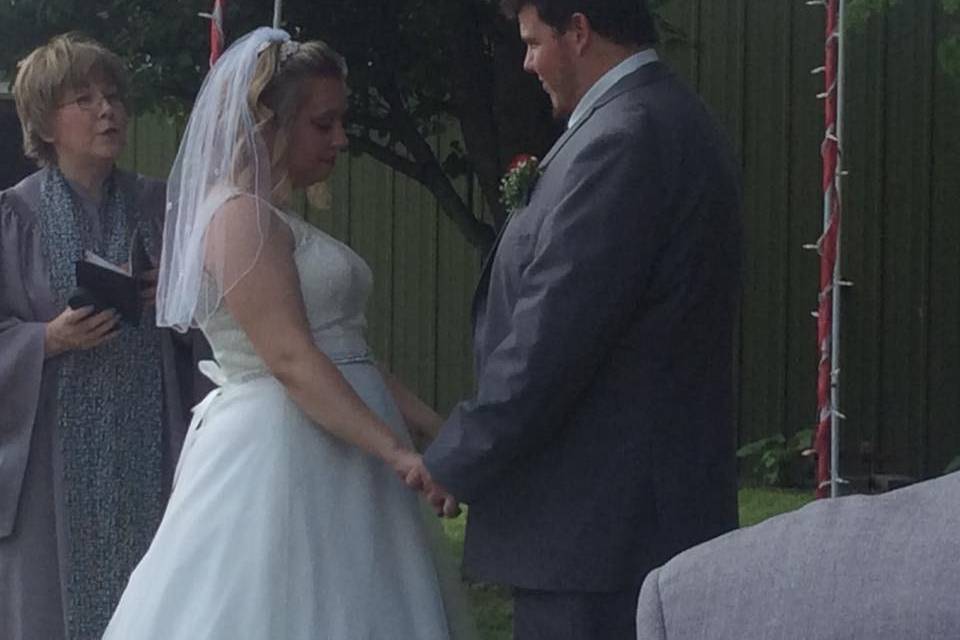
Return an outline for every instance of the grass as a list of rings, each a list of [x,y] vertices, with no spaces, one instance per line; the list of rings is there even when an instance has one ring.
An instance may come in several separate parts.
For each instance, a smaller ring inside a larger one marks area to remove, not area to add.
[[[813,500],[812,490],[798,491],[800,490],[763,487],[761,488],[744,488],[739,491],[739,506],[740,526],[744,527],[753,525],[773,516],[794,510],[803,506]]]
[[[508,589],[499,586],[483,584],[468,584],[468,595],[472,611],[481,640],[509,640],[512,636],[512,603]],[[442,519],[443,530],[459,565],[461,560],[466,520],[465,513],[454,519]]]
[[[512,636],[512,605],[508,590],[501,587],[482,584],[469,584],[468,595],[481,640],[509,640]],[[744,488],[739,491],[739,510],[741,526],[750,526],[775,515],[796,509],[811,501],[812,497],[811,492],[786,489],[762,488]],[[443,521],[443,531],[459,564],[461,558],[466,519],[465,513],[456,519]]]

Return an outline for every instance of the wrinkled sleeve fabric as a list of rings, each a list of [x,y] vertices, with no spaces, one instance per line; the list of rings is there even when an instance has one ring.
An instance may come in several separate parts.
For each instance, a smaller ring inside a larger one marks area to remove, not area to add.
[[[21,217],[11,204],[0,195],[0,402],[3,406],[0,410],[0,539],[10,535],[14,527],[41,390],[44,361],[45,322],[33,317],[25,283],[30,281],[31,270],[39,269],[39,230]]]
[[[469,503],[481,496],[516,459],[543,445],[573,410],[611,348],[617,343],[638,310],[640,298],[662,242],[659,231],[668,189],[661,167],[656,132],[641,112],[629,130],[611,129],[582,147],[568,167],[562,183],[568,187],[539,230],[531,260],[522,270],[520,295],[510,320],[511,330],[484,361],[475,398],[456,407],[438,437],[425,454],[425,462],[433,477],[462,501]]]
[[[655,569],[647,576],[643,584],[638,601],[637,616],[637,640],[666,640],[667,636],[664,621],[662,605],[659,588],[659,581],[660,569]]]

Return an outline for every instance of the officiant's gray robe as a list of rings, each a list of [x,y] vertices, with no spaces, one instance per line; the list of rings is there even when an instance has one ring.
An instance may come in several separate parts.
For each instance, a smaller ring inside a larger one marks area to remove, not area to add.
[[[61,640],[64,636],[64,599],[68,557],[64,537],[65,518],[62,449],[57,427],[58,416],[57,393],[60,358],[44,359],[45,324],[63,311],[54,302],[37,217],[40,210],[40,186],[47,170],[41,170],[0,194],[0,637],[4,640]],[[163,395],[162,462],[165,492],[167,493],[192,404],[198,393],[193,365],[196,335],[185,339],[164,330],[161,340],[162,388],[155,391]],[[133,193],[140,220],[150,220],[159,239],[165,198],[163,182],[117,171],[118,184]]]

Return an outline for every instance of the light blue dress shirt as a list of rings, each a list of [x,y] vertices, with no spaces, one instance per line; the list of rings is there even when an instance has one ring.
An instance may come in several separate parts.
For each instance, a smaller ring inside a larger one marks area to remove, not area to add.
[[[601,76],[580,100],[568,121],[567,128],[571,128],[581,120],[600,97],[620,80],[643,66],[660,60],[655,49],[650,48],[636,53],[627,58]]]

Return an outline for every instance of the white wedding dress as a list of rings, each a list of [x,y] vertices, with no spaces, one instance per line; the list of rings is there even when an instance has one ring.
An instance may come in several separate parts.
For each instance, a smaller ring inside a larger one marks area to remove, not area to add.
[[[203,362],[204,370],[220,387],[198,406],[181,455],[171,499],[152,545],[134,572],[104,637],[108,640],[438,640],[470,638],[474,635],[455,572],[438,565],[442,542],[435,515],[381,462],[328,434],[303,413],[267,369],[240,328],[222,307],[202,326],[220,366]],[[401,417],[363,340],[364,309],[373,278],[365,262],[345,245],[295,217],[285,216],[296,241],[295,259],[314,341],[334,362],[363,400],[409,443]]]

